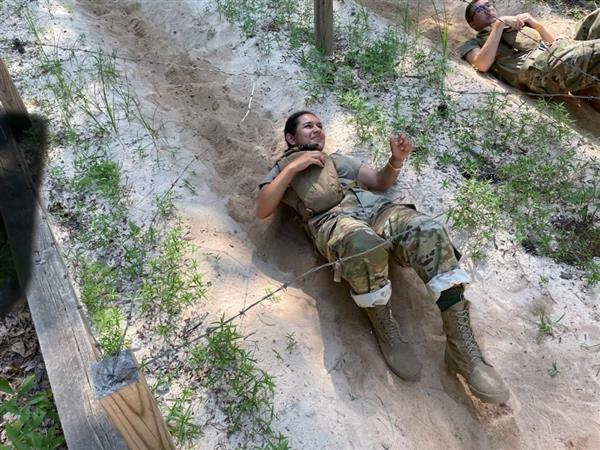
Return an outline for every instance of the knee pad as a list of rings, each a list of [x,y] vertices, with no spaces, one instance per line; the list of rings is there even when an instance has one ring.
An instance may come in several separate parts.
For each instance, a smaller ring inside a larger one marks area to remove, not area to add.
[[[351,291],[351,295],[353,299],[358,306],[362,308],[375,307],[373,306],[383,305],[387,304],[391,296],[392,291],[391,288],[391,282],[388,280],[384,286],[377,290],[372,292],[368,292],[363,294],[356,294]]]

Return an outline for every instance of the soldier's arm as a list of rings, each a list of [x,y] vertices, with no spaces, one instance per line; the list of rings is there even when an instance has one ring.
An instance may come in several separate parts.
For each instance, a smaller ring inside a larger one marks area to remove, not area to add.
[[[517,29],[523,26],[518,22],[516,17],[508,16],[504,16],[493,22],[490,34],[483,47],[474,49],[465,55],[465,59],[477,69],[482,72],[487,72],[494,63],[504,28],[507,25]]]
[[[256,199],[255,210],[256,218],[263,219],[271,215],[275,210],[281,201],[288,187],[296,174],[304,170],[311,165],[316,164],[322,167],[324,164],[323,157],[320,151],[307,151],[306,153],[289,164],[269,183],[265,185],[260,189]]]
[[[389,137],[390,143],[391,156],[385,166],[381,170],[377,171],[366,165],[362,165],[358,174],[358,180],[362,185],[371,190],[384,191],[390,188],[396,180],[404,162],[407,159],[413,148],[412,144],[408,138],[404,135],[396,135],[394,134]]]
[[[525,13],[517,16],[524,21],[525,25],[536,30],[542,38],[542,40],[548,43],[551,43],[555,41],[555,37],[547,30],[545,28],[543,24],[539,21],[534,18],[529,13]]]

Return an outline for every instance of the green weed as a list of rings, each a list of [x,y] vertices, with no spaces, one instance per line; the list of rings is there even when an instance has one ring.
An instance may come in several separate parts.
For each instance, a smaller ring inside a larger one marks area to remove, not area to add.
[[[272,423],[276,418],[272,400],[275,390],[275,384],[273,378],[263,370],[257,367],[252,353],[242,347],[243,338],[232,323],[224,323],[223,317],[207,338],[206,344],[192,348],[189,355],[189,362],[194,371],[198,371],[207,386],[217,393],[219,402],[228,420],[228,432],[233,433],[242,432],[246,439],[263,448],[289,448],[284,437],[273,430]]]
[[[175,440],[178,445],[184,445],[193,443],[193,441],[203,435],[200,427],[192,422],[193,417],[192,406],[190,400],[192,392],[189,387],[185,387],[182,392],[180,397],[171,400],[171,405],[168,409],[165,417],[165,421],[171,435]]]
[[[99,90],[98,95],[102,103],[99,106],[99,111],[103,112],[107,117],[112,129],[114,133],[119,133],[118,124],[118,120],[116,116],[117,106],[116,102],[117,98],[114,88],[118,80],[114,59],[105,54],[101,50],[93,55],[96,76],[99,84]]]
[[[104,355],[114,354],[119,349],[125,318],[123,313],[116,303],[119,298],[117,290],[118,279],[115,269],[100,261],[90,261],[80,256],[78,273],[81,299],[86,308],[96,334],[96,338]]]
[[[551,366],[552,367],[548,368],[547,372],[550,377],[553,378],[560,373],[560,369],[559,371],[557,363],[556,361],[553,361]]]
[[[399,39],[396,31],[389,29],[382,36],[375,39],[371,42],[367,41],[360,42],[360,46],[351,46],[344,56],[346,64],[357,68],[360,73],[364,74],[367,78],[369,83],[376,85],[393,80],[396,75],[396,59],[399,54]]]
[[[119,164],[104,155],[95,155],[85,154],[75,159],[75,164],[76,175],[72,181],[72,188],[81,194],[86,195],[90,195],[98,193],[108,200],[112,206],[117,205],[122,196]]]
[[[216,265],[220,264],[221,260],[221,255],[216,253],[210,252],[206,252],[202,254],[204,255],[206,260]]]
[[[473,233],[469,241],[469,249],[474,255],[481,256],[483,245],[493,236],[499,225],[501,220],[501,215],[500,200],[494,191],[489,181],[480,181],[473,179],[466,181],[455,194],[454,205],[448,212],[448,218],[452,223],[454,228],[458,230],[471,230]]]
[[[545,314],[545,311],[542,310],[540,313],[538,322],[535,323],[537,330],[537,334],[536,341],[539,345],[545,337],[550,336],[554,336],[556,325],[564,318],[565,314],[564,312],[558,319],[554,320]]]
[[[306,79],[303,83],[303,87],[307,94],[306,101],[308,105],[322,100],[327,93],[331,91],[334,84],[336,71],[334,61],[323,56],[319,50],[313,47],[307,51],[302,53],[299,58],[299,63],[306,71]]]
[[[152,202],[155,209],[157,217],[164,219],[170,217],[175,209],[174,201],[176,197],[176,195],[173,190],[169,190],[164,193],[155,197]]]
[[[295,334],[293,332],[286,334],[286,351],[290,353],[296,349],[298,344],[295,338]]]
[[[58,415],[54,406],[50,392],[40,392],[33,394],[31,392],[35,378],[34,373],[25,378],[19,387],[15,389],[4,379],[0,377],[0,392],[6,394],[0,405],[0,416],[2,420],[7,443],[17,450],[34,449],[52,450],[63,446],[65,441],[60,431],[60,424]]]
[[[157,323],[163,333],[169,334],[172,329],[171,324],[172,318],[180,312],[183,306],[188,305],[205,297],[207,285],[198,269],[197,262],[189,257],[191,246],[182,236],[182,228],[180,224],[176,224],[172,229],[168,230],[161,242],[158,255],[148,260],[146,264],[140,286],[135,295],[136,300],[144,313],[153,313],[153,318]]]
[[[490,187],[498,199],[500,209],[509,216],[511,227],[517,241],[526,242],[530,251],[568,263],[587,271],[589,280],[594,279],[593,260],[600,255],[600,227],[597,221],[597,211],[600,204],[600,190],[597,182],[600,171],[600,165],[596,160],[584,161],[578,158],[568,116],[563,106],[539,101],[536,110],[515,111],[515,106],[507,98],[491,92],[487,97],[484,105],[469,112],[464,119],[468,125],[453,128],[449,135],[461,152],[456,157],[465,177],[490,182]]]

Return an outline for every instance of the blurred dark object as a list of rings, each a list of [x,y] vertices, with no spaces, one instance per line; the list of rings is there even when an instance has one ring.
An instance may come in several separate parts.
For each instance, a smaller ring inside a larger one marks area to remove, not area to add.
[[[24,45],[18,38],[14,38],[13,41],[12,46],[13,50],[15,50],[19,52],[20,54],[24,54],[26,50]]]

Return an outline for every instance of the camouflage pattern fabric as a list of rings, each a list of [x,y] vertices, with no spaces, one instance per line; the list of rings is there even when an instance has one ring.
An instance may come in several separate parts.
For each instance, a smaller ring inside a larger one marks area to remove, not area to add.
[[[538,93],[562,93],[575,92],[598,85],[600,76],[600,8],[586,17],[579,25],[574,39],[558,38],[551,44],[537,44],[529,38],[529,44],[523,33],[510,30],[504,31],[492,69],[497,75],[513,86]],[[469,40],[461,47],[461,57],[465,57],[473,48],[483,47],[490,33],[491,27],[485,27],[476,37]],[[531,29],[525,29],[524,33],[533,33]]]
[[[307,227],[319,252],[330,262],[371,249],[387,240],[392,238],[392,245],[381,246],[360,257],[353,258],[342,263],[342,276],[350,285],[354,293],[361,294],[374,291],[384,286],[388,279],[388,251],[400,265],[413,268],[426,284],[440,274],[460,272],[458,261],[459,256],[452,245],[446,232],[442,225],[408,206],[403,205],[387,204],[377,211],[368,219],[354,217],[350,215],[342,215],[331,217],[317,227]],[[462,282],[468,282],[468,275],[462,275],[457,278],[450,276],[442,290]]]
[[[558,39],[548,47],[537,49],[530,54],[518,83],[537,93],[561,93],[576,92],[599,84],[598,79],[600,75],[600,8],[586,17],[579,25],[574,39]]]
[[[575,40],[582,41],[600,39],[600,9],[597,10],[585,17],[579,25],[575,35]]]
[[[532,60],[527,70],[523,71],[519,84],[532,92],[541,93],[561,93],[576,92],[599,84],[598,80],[600,73],[600,39],[589,41],[578,41],[563,39],[558,39],[546,50],[539,50],[532,54]]]

